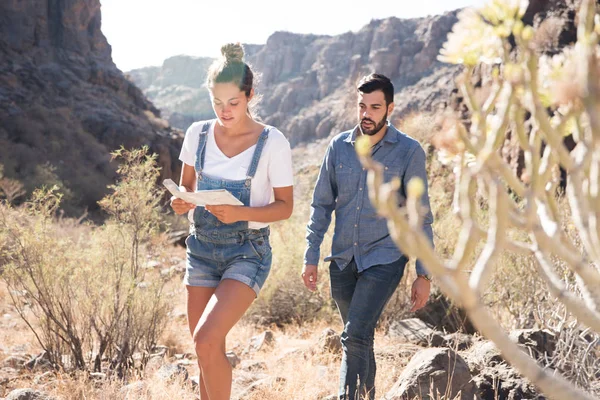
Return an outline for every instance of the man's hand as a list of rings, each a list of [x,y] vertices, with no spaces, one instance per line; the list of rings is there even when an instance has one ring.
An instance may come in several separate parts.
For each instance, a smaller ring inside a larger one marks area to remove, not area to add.
[[[423,307],[427,303],[430,293],[430,289],[431,283],[426,279],[422,277],[417,277],[412,286],[411,297],[412,307],[410,312],[414,312]]]
[[[175,212],[176,214],[180,215],[188,212],[196,207],[195,204],[186,202],[183,200],[178,198],[172,197],[171,200],[171,206]]]
[[[226,224],[234,223],[242,220],[242,210],[243,206],[225,205],[205,205],[206,210],[213,214],[218,220]]]
[[[318,273],[318,269],[317,265],[304,265],[302,272],[302,278],[305,285],[309,290],[314,291],[316,290],[317,278]]]

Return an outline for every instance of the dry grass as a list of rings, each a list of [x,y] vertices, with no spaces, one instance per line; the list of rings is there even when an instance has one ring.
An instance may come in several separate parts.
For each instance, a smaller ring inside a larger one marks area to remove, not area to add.
[[[110,359],[112,367],[120,372],[134,365],[133,354],[138,351],[150,352],[163,329],[169,307],[162,295],[163,280],[146,272],[141,264],[147,243],[158,232],[159,210],[159,195],[155,182],[159,175],[154,156],[147,156],[147,149],[114,152],[124,161],[119,168],[119,182],[110,188],[115,191],[99,202],[109,216],[103,226],[93,227],[77,226],[77,222],[69,224],[57,214],[61,196],[55,188],[48,190],[36,190],[24,207],[13,208],[0,203],[0,256],[4,262],[1,278],[6,282],[12,302],[18,313],[34,331],[50,362],[59,368],[100,371],[103,359]]]
[[[23,321],[19,317],[15,309],[10,303],[10,297],[5,283],[0,280],[0,361],[6,358],[12,352],[17,350],[29,353],[34,353],[40,349],[33,340],[33,336]]]
[[[267,367],[264,373],[281,381],[279,383],[260,385],[242,398],[251,400],[291,398],[299,400],[320,398],[335,393],[337,389],[339,356],[318,351],[317,344],[321,332],[328,326],[340,333],[342,327],[336,314],[331,323],[319,318],[307,323],[286,325],[281,328],[270,326],[276,338],[274,346],[261,351],[244,354],[252,337],[263,332],[267,328],[253,324],[249,319],[235,326],[228,336],[227,349],[234,352],[243,360],[263,361]],[[126,397],[121,390],[125,383],[120,381],[105,380],[95,381],[86,374],[53,374],[40,379],[41,372],[31,374],[25,373],[20,378],[0,387],[0,397],[6,396],[12,389],[30,387],[65,400],[94,399],[180,399],[195,399],[196,395],[188,382],[166,382],[156,379],[149,369],[145,378],[133,376],[127,383],[133,383],[143,379],[144,387],[132,397]],[[185,290],[181,283],[181,276],[175,276],[166,283],[165,291],[174,308],[159,344],[167,346],[172,354],[195,353],[188,329],[185,313]],[[380,394],[390,389],[415,350],[415,346],[405,345],[385,336],[383,329],[378,329],[376,336],[378,367],[377,386]],[[3,346],[0,355],[4,359],[18,344],[26,344],[28,353],[36,354],[39,350],[31,334],[20,320],[17,327],[9,328],[3,324],[0,328]],[[238,395],[246,390],[254,375],[237,367],[234,371],[234,395]],[[161,264],[160,269],[174,259],[183,259],[185,255],[184,248],[171,247],[153,255]],[[0,291],[0,310],[10,310],[7,297]],[[198,370],[195,365],[187,366],[190,375],[198,375]],[[399,357],[400,349],[406,347],[405,357]],[[167,361],[174,362],[176,357],[171,357]]]
[[[262,400],[289,398],[300,400],[307,399],[314,400],[337,392],[339,356],[334,354],[321,352],[317,345],[320,334],[329,325],[320,320],[300,326],[287,326],[283,329],[273,328],[276,340],[273,346],[257,352],[244,353],[248,346],[251,337],[260,333],[265,329],[245,323],[237,324],[228,337],[228,351],[234,351],[241,359],[262,362],[266,365],[266,370],[258,373],[247,372],[238,368],[234,369],[234,381],[233,392],[235,398],[246,391],[249,383],[262,373],[269,375],[280,383],[259,385],[254,391],[244,394],[243,399]],[[39,374],[25,375],[0,388],[0,396],[4,396],[14,388],[31,387],[66,400],[93,399],[121,399],[126,398],[121,390],[124,385],[121,381],[101,380],[97,381],[90,379],[88,374],[78,373],[70,375],[53,374],[39,380]],[[377,387],[381,394],[389,390],[409,360],[409,356],[403,357],[398,356],[405,348],[405,354],[409,355],[416,351],[417,347],[400,343],[396,340],[384,336],[382,331],[377,331],[376,342],[378,365]],[[144,388],[131,399],[196,399],[190,384],[181,381],[163,382],[149,374],[144,381]],[[162,345],[167,343],[183,352],[193,351],[192,342],[187,330],[187,322],[174,314],[169,324],[169,329],[163,337]],[[197,375],[198,371],[195,365],[187,366],[190,375]],[[341,323],[331,325],[338,333],[341,329]],[[174,290],[182,292],[183,288],[179,285],[173,285]],[[141,379],[133,377],[128,383],[132,383]],[[174,358],[168,360],[174,362]]]
[[[416,140],[424,146],[428,145],[433,137],[439,130],[436,120],[436,116],[434,114],[414,112],[397,121],[397,125],[400,130]]]
[[[273,379],[242,397],[249,400],[318,399],[337,392],[339,357],[317,351],[318,337],[324,328],[330,327],[339,332],[343,328],[330,297],[327,264],[320,263],[319,290],[316,294],[308,292],[301,283],[300,274],[303,259],[305,227],[308,220],[310,199],[318,168],[309,165],[296,172],[295,209],[291,220],[273,224],[271,240],[274,256],[271,274],[260,296],[241,323],[236,326],[228,336],[227,349],[234,352],[243,360],[261,361],[267,366],[264,373]],[[545,285],[537,280],[532,272],[532,260],[505,253],[496,267],[496,273],[486,293],[486,301],[505,328],[541,327],[540,318],[554,306],[544,291]],[[388,305],[376,334],[375,346],[378,363],[377,382],[378,398],[390,389],[417,348],[383,335],[388,321],[409,316],[407,312],[410,287],[414,278],[414,266],[411,262],[399,287]],[[26,374],[0,387],[0,398],[16,387],[33,387],[64,399],[124,399],[122,381],[92,381],[84,374],[51,376],[40,380],[34,375]],[[431,204],[435,218],[434,231],[437,252],[445,257],[451,257],[460,223],[451,210],[453,184],[451,172],[431,155],[428,160]],[[171,276],[165,286],[165,293],[172,307],[167,326],[158,344],[169,347],[169,362],[175,362],[174,354],[195,353],[185,317],[185,290],[181,283],[181,274]],[[34,355],[39,349],[30,333],[11,308],[5,287],[0,285],[0,315],[12,314],[11,324],[0,323],[0,361],[20,346],[24,345],[25,351]],[[143,380],[145,387],[133,399],[196,399],[190,384],[179,382],[166,383],[153,377],[149,369],[146,375],[138,373],[130,378],[128,383]],[[183,248],[159,246],[152,247],[151,259],[160,261],[156,273],[186,259]],[[269,328],[275,333],[276,341],[273,347],[257,352],[245,352],[251,337],[260,333]],[[248,388],[254,373],[241,370],[239,366],[234,370],[234,395],[238,395]],[[86,235],[86,229],[66,221],[61,229],[70,235]],[[331,235],[327,234],[322,247],[322,258],[327,255],[331,244]],[[186,366],[191,375],[198,375],[197,365]],[[484,207],[479,216],[484,226],[487,216]],[[422,121],[421,117],[413,116],[411,121]],[[169,221],[179,225],[179,219]]]
[[[270,241],[273,249],[273,263],[269,277],[258,299],[247,314],[249,320],[264,325],[274,324],[280,326],[291,323],[301,324],[314,319],[322,319],[328,322],[337,317],[337,311],[330,297],[328,264],[322,261],[330,252],[334,220],[321,246],[321,258],[316,293],[312,293],[305,288],[302,282],[301,277],[305,247],[306,225],[309,219],[312,193],[319,169],[313,166],[296,171],[294,191],[295,202],[293,214],[290,219],[272,224]]]

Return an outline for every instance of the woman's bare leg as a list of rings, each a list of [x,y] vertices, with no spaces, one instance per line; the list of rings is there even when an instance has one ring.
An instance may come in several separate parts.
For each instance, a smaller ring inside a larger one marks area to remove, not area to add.
[[[210,299],[194,331],[194,340],[199,361],[202,371],[202,378],[210,400],[230,400],[232,377],[232,368],[226,356],[223,346],[227,334],[245,313],[256,297],[255,292],[248,286],[238,281],[225,278],[219,285]]]
[[[193,336],[196,327],[211,297],[214,293],[216,288],[202,287],[186,286],[187,292],[187,309],[188,323],[191,335]],[[200,400],[210,400],[207,393],[199,360],[198,357],[198,363],[200,374],[199,384],[200,392]],[[222,346],[224,352],[225,350],[225,342],[223,341]]]

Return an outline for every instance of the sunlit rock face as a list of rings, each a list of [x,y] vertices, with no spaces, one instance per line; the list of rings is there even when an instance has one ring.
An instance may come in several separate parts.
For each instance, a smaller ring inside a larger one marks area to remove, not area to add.
[[[101,8],[99,0],[7,0],[0,3],[0,161],[4,166],[5,175],[23,182],[30,191],[36,186],[60,181],[70,194],[65,200],[67,208],[74,211],[86,207],[93,209],[106,191],[106,187],[114,178],[115,165],[110,160],[109,152],[122,146],[135,147],[146,144],[159,154],[163,177],[178,174],[177,155],[181,141],[181,133],[170,128],[158,118],[159,112],[140,90],[117,69],[111,58],[111,48],[101,30]]]
[[[293,145],[326,137],[335,132],[347,129],[354,123],[355,85],[360,76],[373,72],[383,73],[392,79],[397,89],[395,118],[414,110],[430,110],[445,102],[454,86],[453,80],[458,67],[441,65],[436,56],[456,20],[456,12],[450,12],[443,15],[416,19],[391,18],[373,21],[358,31],[335,36],[314,35],[279,32],[272,34],[264,45],[245,45],[246,59],[258,75],[257,90],[263,96],[256,110],[265,122],[279,127]],[[166,60],[163,66],[137,69],[127,74],[163,112],[172,125],[184,129],[194,120],[211,116],[208,93],[203,86],[208,66],[207,59],[177,56]],[[168,77],[177,77],[177,81],[166,84]],[[190,68],[190,63],[195,63],[195,68]]]

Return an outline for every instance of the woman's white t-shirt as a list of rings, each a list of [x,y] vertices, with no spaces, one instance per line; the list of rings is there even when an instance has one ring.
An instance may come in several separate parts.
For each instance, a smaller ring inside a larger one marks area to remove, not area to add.
[[[268,205],[273,201],[273,188],[293,186],[293,174],[290,144],[283,134],[275,128],[268,126],[269,133],[261,155],[255,175],[251,183],[251,191],[250,206],[257,207]],[[214,135],[214,127],[216,120],[213,120],[207,133],[207,140],[203,173],[218,178],[230,180],[244,180],[247,176],[247,171],[251,163],[256,145],[252,146],[241,153],[231,158],[225,155],[217,146]],[[179,159],[184,163],[194,167],[195,165],[200,133],[205,121],[192,123],[186,132]],[[268,226],[267,223],[249,221],[248,229],[258,229]],[[193,222],[193,209],[188,216]]]

